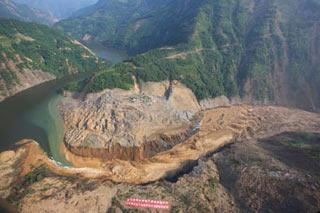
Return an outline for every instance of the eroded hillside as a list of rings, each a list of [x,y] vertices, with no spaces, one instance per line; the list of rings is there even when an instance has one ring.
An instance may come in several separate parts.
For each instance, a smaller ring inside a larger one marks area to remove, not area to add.
[[[206,212],[237,211],[262,211],[270,208],[280,210],[316,211],[320,206],[319,191],[320,183],[318,171],[319,163],[319,143],[320,121],[320,115],[297,110],[275,107],[230,106],[205,111],[199,125],[199,130],[189,138],[167,151],[158,153],[154,156],[134,161],[111,159],[85,158],[66,152],[70,160],[80,167],[87,166],[87,168],[63,168],[53,163],[34,142],[26,140],[22,146],[15,151],[1,152],[1,196],[18,207],[21,212],[43,211],[45,209],[50,212],[65,209],[75,212],[87,211],[104,212],[123,212],[127,210],[125,199],[133,197],[147,199],[164,199],[170,202],[171,211]]]

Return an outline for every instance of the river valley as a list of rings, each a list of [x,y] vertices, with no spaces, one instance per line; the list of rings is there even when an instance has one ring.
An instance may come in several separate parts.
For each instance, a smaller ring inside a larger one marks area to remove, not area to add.
[[[11,0],[0,0],[0,213],[58,213],[118,213],[137,212],[182,213],[311,212],[320,213],[320,0],[249,0],[235,1],[213,0]],[[61,17],[54,13],[55,9],[68,9],[72,14]],[[89,2],[76,11],[68,7],[85,1]]]
[[[88,74],[66,77],[62,79],[47,82],[24,91],[0,103],[0,168],[0,195],[21,212],[126,212],[125,200],[133,196],[144,199],[165,199],[170,203],[172,212],[198,212],[199,208],[206,212],[245,212],[267,208],[288,208],[293,210],[306,209],[313,213],[319,206],[320,201],[319,188],[320,184],[318,170],[308,169],[307,165],[313,168],[319,168],[319,148],[320,118],[319,114],[281,107],[232,104],[226,97],[213,100],[198,101],[191,90],[178,81],[172,82],[171,94],[167,96],[169,81],[159,82],[147,82],[130,90],[110,89],[87,95],[83,100],[66,93],[64,97],[58,93],[67,83],[87,78]],[[289,162],[298,159],[304,159],[296,162],[299,168]],[[99,52],[99,56],[110,56],[110,52],[103,53]],[[293,183],[298,186],[299,194],[292,187]],[[18,148],[14,148],[17,141],[22,145]],[[271,187],[265,187],[266,182],[271,183]]]
[[[87,76],[87,73],[74,76],[70,76],[60,79],[47,82],[33,87],[21,92],[16,95],[11,97],[0,103],[0,142],[0,152],[11,149],[15,146],[15,143],[23,139],[32,139],[38,142],[47,154],[58,163],[64,166],[70,166],[70,164],[65,158],[60,149],[60,146],[63,141],[64,130],[63,126],[63,122],[58,109],[57,106],[62,97],[58,92],[58,90],[64,87],[69,82],[74,81],[75,78],[80,80]],[[114,63],[124,60],[127,57],[125,53],[113,49],[105,48],[100,45],[90,45],[90,47],[97,55]]]

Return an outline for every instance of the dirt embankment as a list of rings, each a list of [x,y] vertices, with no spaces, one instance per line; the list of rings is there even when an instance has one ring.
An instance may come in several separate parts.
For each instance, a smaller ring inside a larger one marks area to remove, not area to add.
[[[80,212],[84,209],[97,212],[118,211],[125,208],[124,201],[131,196],[148,199],[168,199],[173,209],[185,212],[197,212],[202,208],[203,212],[224,211],[262,211],[268,208],[283,210],[303,210],[312,211],[319,208],[319,175],[309,167],[297,166],[302,163],[319,166],[319,160],[315,160],[319,153],[312,150],[319,144],[315,141],[301,144],[301,137],[294,140],[268,138],[283,132],[320,132],[320,115],[303,111],[277,107],[231,106],[205,111],[199,125],[199,130],[188,139],[168,150],[157,154],[150,158],[137,161],[114,160],[108,160],[78,157],[66,150],[67,156],[77,159],[81,158],[80,168],[62,168],[49,159],[37,144],[31,141],[25,141],[24,145],[15,152],[0,153],[1,168],[0,180],[8,184],[0,184],[1,197],[8,197],[13,202],[18,202],[22,212],[31,212],[32,209],[40,210],[68,209],[72,212]],[[295,155],[306,160],[290,164]],[[48,171],[39,173],[39,168],[48,167]],[[116,184],[104,180],[110,180],[118,183]],[[88,178],[92,180],[88,182],[83,180]],[[104,194],[107,190],[111,194]],[[20,185],[24,187],[14,187]]]
[[[142,185],[134,185],[125,183],[117,184],[108,181],[96,180],[85,180],[70,176],[60,176],[44,169],[41,173],[33,171],[33,175],[38,173],[42,175],[32,184],[16,188],[9,196],[10,202],[15,201],[20,212],[55,212],[59,211],[78,212],[128,212],[125,202],[127,198],[133,198],[160,200],[165,200],[170,203],[171,211],[192,212],[257,212],[271,210],[282,212],[316,212],[320,207],[320,181],[318,172],[319,160],[315,157],[320,150],[319,144],[320,134],[300,133],[286,133],[256,141],[255,139],[239,141],[197,161],[189,170],[179,174],[173,179],[164,179]],[[22,182],[15,182],[16,187]]]
[[[134,194],[141,199],[160,199],[165,197],[170,203],[173,211],[190,212],[265,212],[269,211],[280,212],[317,212],[320,207],[320,178],[319,174],[320,134],[295,132],[287,132],[279,135],[258,140],[254,139],[239,141],[201,159],[189,170],[168,181],[158,181],[154,183],[142,186],[124,185],[120,187],[114,198],[110,212],[115,212],[120,209],[125,211],[126,207],[122,201]]]
[[[22,168],[36,167],[44,163],[53,171],[62,175],[74,175],[91,178],[103,178],[118,182],[124,182],[136,184],[140,184],[152,182],[170,176],[184,169],[187,165],[212,152],[226,145],[234,142],[240,139],[255,138],[262,138],[288,131],[320,132],[320,115],[297,110],[293,110],[279,107],[263,107],[235,106],[231,107],[220,108],[204,112],[203,118],[199,125],[199,131],[185,141],[164,152],[159,153],[150,158],[137,161],[129,161],[113,159],[111,160],[100,160],[100,167],[94,168],[63,168],[55,164],[47,158],[40,148],[32,143],[28,145],[29,154],[23,164]]]
[[[175,129],[167,132],[163,132],[158,135],[152,136],[150,140],[146,142],[139,146],[121,146],[120,144],[116,144],[107,148],[80,147],[74,147],[66,143],[65,142],[65,147],[72,153],[79,156],[83,157],[96,158],[100,158],[104,160],[110,160],[115,159],[136,161],[152,157],[161,152],[168,150],[172,148],[176,145],[183,142],[188,139],[191,135],[195,133],[192,126],[188,126]]]

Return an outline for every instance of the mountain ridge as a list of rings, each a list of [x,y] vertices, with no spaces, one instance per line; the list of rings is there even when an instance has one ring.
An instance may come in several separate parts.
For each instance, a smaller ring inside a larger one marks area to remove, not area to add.
[[[11,0],[0,0],[0,17],[11,19],[15,19],[23,21],[34,22],[42,24],[51,25],[55,22],[57,21],[53,16],[40,10],[29,7],[27,5],[23,4],[17,3]]]
[[[20,91],[45,81],[63,77],[70,74],[85,72],[93,72],[100,69],[100,65],[104,66],[102,62],[86,48],[80,43],[64,35],[60,32],[54,30],[46,26],[37,24],[5,19],[0,18],[0,89],[0,100],[13,95]]]
[[[134,72],[138,79],[145,81],[160,81],[170,79],[181,81],[194,91],[199,99],[224,95],[229,97],[240,96],[245,102],[265,104],[275,104],[298,107],[310,110],[319,110],[320,104],[320,98],[319,87],[320,83],[319,58],[319,39],[320,2],[316,0],[307,0],[303,1],[291,0],[282,1],[278,0],[267,1],[245,0],[214,1],[210,0],[192,1],[170,0],[157,7],[146,7],[147,3],[155,5],[160,2],[141,1],[137,0],[128,2],[110,1],[101,0],[95,5],[96,9],[83,16],[79,15],[58,23],[56,27],[82,40],[100,42],[107,46],[122,48],[137,56],[131,59],[137,68]],[[137,4],[144,13],[135,12],[130,14],[126,8],[133,3]],[[119,15],[127,14],[122,17],[107,16],[114,13]],[[122,18],[127,21],[121,26]]]
[[[72,13],[82,8],[90,5],[95,3],[97,1],[95,0],[67,0],[69,1],[61,0],[14,0],[15,2],[24,4],[29,6],[30,7],[36,8],[41,10],[56,17],[56,18],[61,20],[62,19],[69,17]]]

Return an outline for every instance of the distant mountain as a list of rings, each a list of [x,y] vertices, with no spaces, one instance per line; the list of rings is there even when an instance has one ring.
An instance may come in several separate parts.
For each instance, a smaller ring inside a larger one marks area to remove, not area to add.
[[[36,8],[51,14],[59,19],[63,19],[68,17],[74,12],[84,7],[86,7],[93,4],[97,2],[97,0],[13,0],[16,2],[25,4],[29,6],[30,7]]]
[[[54,17],[42,11],[28,7],[27,5],[16,3],[11,0],[0,0],[0,17],[16,19],[25,21],[41,23],[42,24],[52,25],[53,23],[57,21]]]
[[[146,81],[158,81],[166,79],[176,79],[181,81],[194,91],[199,99],[224,95],[231,97],[240,96],[243,101],[295,106],[311,110],[320,110],[320,0],[183,0],[101,0],[95,5],[78,11],[74,16],[57,24],[56,27],[84,41],[97,41],[109,46],[123,48],[133,54],[145,53],[131,59],[137,69],[133,72],[140,79]]]
[[[132,0],[128,1],[116,0],[100,0],[97,4],[81,10],[74,14],[71,18],[61,22],[58,25],[60,29],[65,29],[73,35],[84,40],[102,42],[106,45],[114,46],[126,49],[133,53],[142,52],[166,45],[173,45],[187,41],[188,37],[192,32],[192,27],[197,8],[201,3],[202,0],[196,1],[192,1],[192,8],[186,6],[190,0],[180,0],[176,1],[168,0]]]
[[[96,56],[89,50],[78,42],[46,26],[37,24],[5,19],[0,18],[0,100],[4,98],[12,95],[22,90],[47,80],[59,78],[72,73],[89,72],[98,70],[100,63]]]

